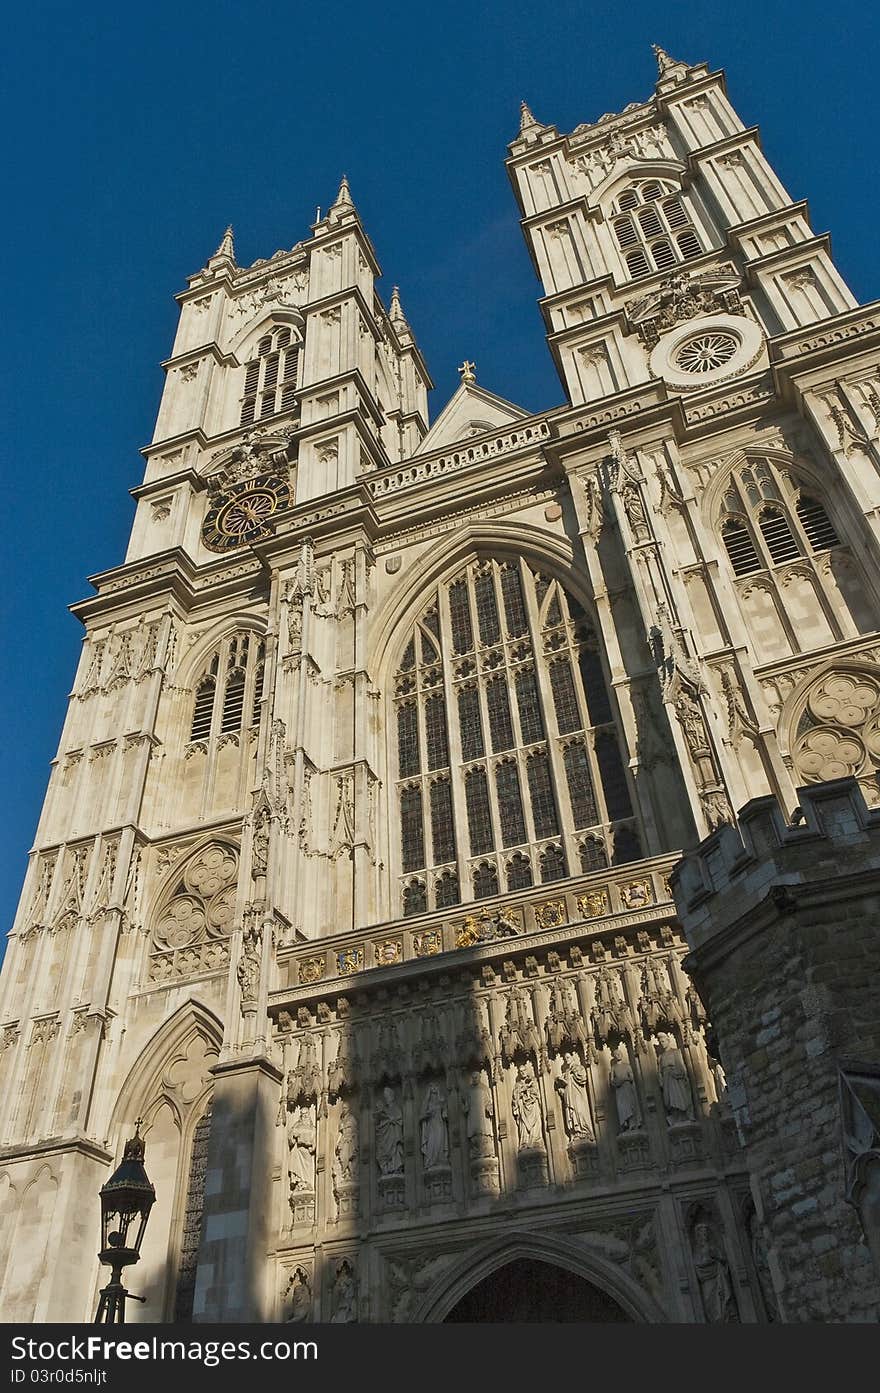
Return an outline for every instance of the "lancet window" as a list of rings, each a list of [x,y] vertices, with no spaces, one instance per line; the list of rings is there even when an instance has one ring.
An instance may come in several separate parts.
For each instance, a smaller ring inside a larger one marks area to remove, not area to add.
[[[583,609],[558,582],[536,572],[522,559],[474,559],[432,595],[405,642],[394,682],[393,761],[397,778],[398,833],[396,837],[401,911],[404,916],[576,875],[641,855],[620,746],[594,633]]]
[[[721,536],[735,575],[742,576],[793,562],[802,557],[840,547],[840,539],[823,503],[814,493],[801,488],[790,472],[776,469],[769,460],[756,460],[741,467],[732,478],[724,498],[721,528]]]

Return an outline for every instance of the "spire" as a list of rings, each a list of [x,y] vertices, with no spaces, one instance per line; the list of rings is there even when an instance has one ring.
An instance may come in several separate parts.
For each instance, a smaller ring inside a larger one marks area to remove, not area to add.
[[[659,77],[661,81],[667,81],[680,82],[687,74],[690,68],[686,63],[675,59],[666,51],[656,44],[652,44],[652,49],[657,61]]]
[[[234,263],[235,259],[233,227],[230,224],[226,229],[220,243],[211,260],[218,258],[224,258]]]

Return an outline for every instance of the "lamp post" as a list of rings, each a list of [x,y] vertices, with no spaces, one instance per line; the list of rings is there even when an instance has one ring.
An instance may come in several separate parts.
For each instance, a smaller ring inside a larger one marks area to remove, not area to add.
[[[111,1266],[111,1280],[101,1291],[95,1323],[124,1323],[126,1318],[126,1300],[130,1298],[143,1302],[146,1298],[135,1296],[125,1290],[121,1280],[123,1268],[137,1263],[149,1214],[155,1199],[155,1190],[144,1169],[145,1144],[139,1133],[141,1122],[138,1118],[134,1137],[126,1143],[122,1162],[100,1191],[102,1231],[101,1263]]]

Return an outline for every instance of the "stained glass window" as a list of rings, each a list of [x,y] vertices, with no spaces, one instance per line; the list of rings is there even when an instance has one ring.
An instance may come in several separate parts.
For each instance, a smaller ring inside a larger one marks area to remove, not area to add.
[[[402,863],[404,872],[422,868],[425,864],[425,855],[421,789],[410,787],[402,791],[400,800],[401,817]]]
[[[596,638],[586,611],[554,578],[537,573],[522,561],[482,559],[466,562],[447,584],[426,597],[425,607],[401,642],[401,659],[393,679],[400,830],[399,894],[408,914],[495,894],[602,867],[607,857],[605,847],[615,845],[615,858],[638,854],[626,775]],[[597,829],[589,838],[577,833],[584,827]],[[585,730],[573,743],[565,738]]]
[[[453,810],[451,787],[448,779],[440,779],[431,784],[431,799],[432,844],[434,863],[441,864],[455,859],[455,844]]]
[[[462,757],[466,760],[482,757],[484,748],[478,691],[476,687],[462,687],[458,693],[458,703]]]
[[[521,853],[516,853],[507,864],[507,888],[511,891],[526,888],[532,885],[532,873],[531,864],[527,856]]]
[[[521,669],[516,674],[515,683],[521,734],[523,743],[530,744],[543,739],[545,734],[542,717],[535,672],[531,669]]]
[[[420,764],[418,733],[418,710],[415,702],[409,702],[398,706],[398,764],[400,777],[409,777],[419,772]]]
[[[425,720],[427,759],[428,769],[432,770],[448,766],[449,758],[446,728],[445,701],[442,696],[429,696],[425,702]]]
[[[529,757],[527,763],[529,791],[535,835],[540,838],[557,834],[559,829],[556,807],[553,791],[549,760],[545,753],[537,753]]]
[[[474,895],[476,899],[486,898],[497,893],[498,889],[497,871],[495,865],[483,861],[476,869],[473,875]]]
[[[514,741],[509,702],[508,687],[505,679],[499,676],[489,680],[486,685],[487,704],[492,748],[493,753],[513,748]]]
[[[496,787],[501,827],[501,841],[503,846],[517,845],[526,842],[526,832],[520,792],[519,778],[516,764],[512,761],[504,761],[498,765],[496,772]]]
[[[490,571],[477,574],[474,585],[480,638],[483,644],[490,645],[496,643],[501,637],[499,616],[497,606],[493,577]]]
[[[466,804],[469,830],[469,836],[471,855],[480,855],[492,849],[494,845],[486,773],[482,768],[468,771],[465,781]]]
[[[568,745],[564,752],[564,761],[574,824],[577,829],[596,824],[599,820],[586,749],[581,743]]]
[[[571,665],[567,658],[559,658],[550,664],[550,679],[558,730],[560,734],[565,734],[581,729],[582,724],[575,691]]]

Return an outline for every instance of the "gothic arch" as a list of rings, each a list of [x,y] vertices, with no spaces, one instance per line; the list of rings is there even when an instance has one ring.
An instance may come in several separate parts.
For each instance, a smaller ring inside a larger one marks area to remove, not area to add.
[[[827,660],[806,674],[789,695],[780,714],[777,736],[781,753],[791,763],[794,785],[850,774],[873,781],[875,772],[880,770],[880,665],[854,657]],[[848,766],[842,769],[826,767],[829,761]],[[837,731],[838,748],[831,748]],[[826,764],[818,768],[824,753]]]
[[[462,566],[482,554],[502,559],[520,557],[558,580],[591,617],[595,619],[592,595],[585,583],[585,567],[581,576],[575,569],[576,555],[571,544],[531,524],[498,521],[489,525],[469,523],[456,532],[454,542],[445,534],[410,567],[406,568],[378,611],[371,640],[376,659],[375,681],[384,689],[405,634],[421,613],[431,588],[451,580]]]
[[[686,168],[676,161],[667,159],[640,159],[628,164],[624,170],[613,169],[600,184],[595,187],[587,197],[588,206],[596,209],[606,218],[611,210],[607,206],[617,195],[631,183],[653,179],[670,179],[681,191],[687,191],[690,181]]]
[[[223,1039],[223,1024],[213,1011],[194,998],[182,1005],[160,1025],[148,1041],[137,1050],[137,1058],[119,1092],[113,1113],[110,1130],[111,1143],[120,1147],[124,1141],[123,1130],[150,1106],[153,1096],[172,1095],[162,1080],[177,1059],[185,1057],[188,1046],[197,1039],[204,1041],[205,1045],[219,1053]],[[212,1089],[207,1086],[192,1103],[201,1103]],[[180,1105],[175,1102],[175,1110],[180,1113]]]
[[[518,1259],[538,1260],[583,1278],[616,1301],[633,1321],[641,1323],[660,1323],[668,1319],[655,1300],[615,1263],[571,1239],[530,1231],[522,1231],[492,1241],[468,1253],[443,1273],[429,1290],[413,1314],[412,1320],[417,1323],[441,1323],[464,1296],[481,1281]]]
[[[236,366],[242,366],[252,346],[258,342],[260,337],[274,328],[283,325],[289,325],[302,339],[305,331],[305,320],[300,310],[291,305],[277,305],[266,310],[247,322],[231,342],[229,352],[236,357]]]
[[[181,659],[175,675],[175,688],[189,690],[200,675],[201,668],[214,649],[226,639],[241,631],[257,634],[260,638],[266,638],[267,624],[265,619],[251,614],[232,614],[201,633],[190,651]]]
[[[216,832],[203,834],[186,851],[157,881],[151,895],[150,903],[145,907],[144,922],[152,933],[161,913],[171,901],[186,866],[193,861],[210,846],[215,844],[231,853],[238,860],[242,848],[232,837]]]
[[[193,1143],[197,1129],[209,1106],[214,1086],[208,1071],[217,1058],[222,1041],[222,1025],[216,1016],[199,1001],[189,1000],[166,1020],[142,1049],[117,1098],[110,1131],[111,1144],[118,1155],[138,1116],[143,1118],[147,1171],[156,1188],[156,1201],[145,1240],[139,1276],[148,1304],[134,1313],[134,1319],[147,1322],[172,1318],[185,1227]]]
[[[825,501],[829,493],[827,480],[823,480],[815,466],[788,450],[774,446],[765,448],[757,444],[748,448],[735,450],[720,463],[703,494],[701,509],[704,522],[710,529],[716,529],[720,523],[723,500],[733,474],[739,468],[768,461],[778,469],[790,471],[798,481],[802,481]]]

